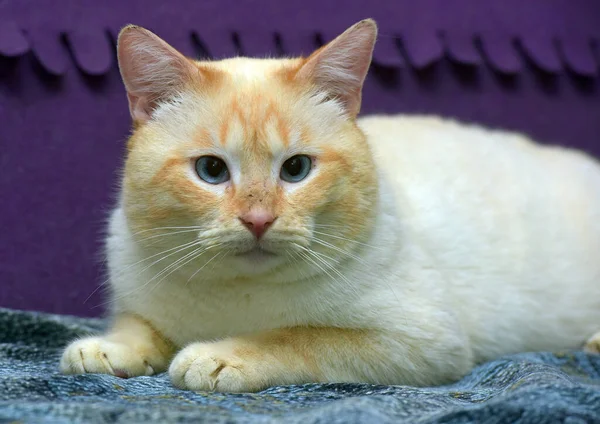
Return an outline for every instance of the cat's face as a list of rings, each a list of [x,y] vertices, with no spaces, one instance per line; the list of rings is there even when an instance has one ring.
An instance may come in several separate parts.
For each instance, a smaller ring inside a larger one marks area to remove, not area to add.
[[[142,96],[131,85],[141,81],[129,81],[128,94],[137,129],[130,140],[123,187],[123,203],[134,238],[145,248],[174,253],[166,263],[190,272],[200,271],[193,278],[275,276],[280,280],[299,278],[328,270],[332,263],[349,258],[369,230],[376,199],[376,175],[367,143],[354,121],[360,100],[360,87],[332,93],[315,82],[315,69],[309,69],[312,55],[309,59],[265,60],[239,58],[216,62],[193,62],[181,57],[170,58],[175,73],[161,78],[180,78],[167,87],[178,86],[173,92]],[[130,76],[124,70],[123,48],[120,43],[120,61],[126,85]],[[155,74],[144,83],[159,84]]]

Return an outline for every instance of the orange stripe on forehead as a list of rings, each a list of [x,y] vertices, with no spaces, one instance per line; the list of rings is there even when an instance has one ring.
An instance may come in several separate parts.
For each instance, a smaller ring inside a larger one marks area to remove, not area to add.
[[[261,91],[250,94],[248,98],[250,108],[249,113],[249,121],[253,124],[258,125],[261,119],[262,106],[265,104]]]
[[[309,145],[312,140],[312,135],[310,130],[308,126],[304,125],[300,127],[300,142],[305,145]]]
[[[278,131],[281,137],[281,140],[284,146],[287,147],[290,145],[290,129],[286,122],[280,117],[279,116],[277,127],[278,125]]]
[[[263,121],[263,125],[267,123],[271,118],[277,114],[277,112],[273,104],[273,102],[269,102],[262,119]]]
[[[199,129],[194,137],[194,147],[209,148],[213,146],[213,141],[207,128],[202,128],[200,129]]]
[[[277,131],[281,138],[281,140],[284,146],[288,147],[290,143],[290,131],[289,127],[286,122],[279,110],[270,102],[271,113],[272,117],[276,120]],[[265,125],[267,121],[265,118]]]
[[[219,128],[219,140],[222,146],[226,146],[229,137],[231,137],[238,123],[242,133],[242,139],[246,139],[247,129],[247,119],[237,97],[235,95],[229,104],[221,111],[221,122]]]
[[[259,123],[262,134],[266,133],[266,128],[269,123],[273,120],[275,121],[276,129],[284,146],[288,147],[290,143],[290,129],[286,121],[283,117],[279,109],[275,106],[273,102],[269,102],[265,112],[261,123]]]
[[[242,133],[240,142],[244,144],[245,149],[253,154],[267,153],[271,151],[270,140],[268,136],[268,128],[272,125],[280,142],[287,148],[291,142],[291,129],[286,118],[275,102],[265,97],[265,93],[259,92],[243,92],[234,97],[223,112],[223,121],[219,128],[219,136],[221,144],[226,144],[228,135],[230,138],[232,133],[233,120],[237,120],[241,128]]]
[[[231,103],[230,107],[231,111],[231,118],[237,116],[238,120],[239,120],[241,125],[245,128],[247,126],[247,122],[243,112],[238,102],[237,98],[234,98]]]
[[[225,117],[222,121],[220,126],[219,137],[220,144],[224,146],[225,145],[227,141],[227,137],[229,130],[229,117]]]

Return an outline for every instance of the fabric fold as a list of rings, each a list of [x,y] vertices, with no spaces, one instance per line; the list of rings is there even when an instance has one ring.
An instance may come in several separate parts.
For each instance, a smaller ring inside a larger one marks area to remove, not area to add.
[[[194,32],[197,38],[207,50],[212,59],[221,59],[238,56],[240,53],[235,43],[235,34],[232,32],[221,30],[223,31],[196,31]]]
[[[398,40],[396,37],[389,35],[380,35],[374,50],[373,57],[373,61],[378,65],[389,67],[398,67],[405,66],[406,64],[402,57],[401,52],[398,46]]]
[[[43,69],[52,75],[58,76],[64,74],[68,69],[70,58],[61,33],[55,29],[38,27],[28,31],[28,37],[30,40],[33,53]]]
[[[594,50],[594,45],[600,46],[600,36],[584,35],[577,33],[554,35],[550,32],[522,34],[489,30],[480,33],[461,30],[440,30],[429,28],[412,26],[408,28],[381,28],[373,56],[373,61],[376,65],[394,68],[407,66],[419,71],[443,59],[472,66],[488,65],[498,72],[508,74],[520,73],[529,62],[545,72],[556,74],[567,71],[580,76],[593,77],[600,73],[600,58]],[[75,28],[62,29],[44,24],[31,28],[20,27],[12,20],[0,21],[0,56],[17,57],[32,52],[44,70],[53,75],[63,75],[73,64],[89,75],[103,75],[116,65],[114,47],[120,27],[108,24],[104,28],[101,24],[86,25],[82,22]],[[306,28],[302,29],[281,28],[269,30],[263,29],[207,28],[200,30],[182,28],[175,31],[165,28],[161,32],[160,26],[152,30],[188,57],[220,59],[242,55],[261,58],[282,56],[289,57],[309,55],[324,42],[329,42],[340,33],[331,28],[323,30]]]
[[[566,37],[559,40],[558,45],[563,61],[572,72],[589,77],[591,77],[597,74],[600,66],[600,63],[596,63],[593,53],[591,40],[580,37],[576,38]]]
[[[517,74],[522,68],[521,58],[519,57],[514,45],[513,41],[509,36],[492,33],[483,33],[481,36],[481,46],[487,63],[496,71],[507,74]]]
[[[403,46],[406,52],[408,61],[415,69],[422,69],[429,66],[443,58],[444,53],[440,38],[438,36],[434,31],[412,31],[403,35],[401,38]]]
[[[275,33],[263,31],[246,31],[242,32],[237,32],[241,48],[242,53],[246,56],[261,58],[275,57],[279,55],[277,49]]]
[[[531,35],[520,39],[520,43],[527,57],[537,66],[544,71],[550,73],[557,73],[562,70],[561,62],[558,55],[558,51],[551,38],[549,37],[543,37],[531,34]]]
[[[282,49],[285,55],[290,57],[297,56],[308,56],[318,47],[316,34],[312,34],[304,32],[300,32],[296,33],[280,34]]]
[[[113,63],[113,53],[111,44],[106,31],[99,29],[78,29],[70,31],[66,34],[67,39],[77,65],[86,73],[90,75],[101,75],[107,73]]]
[[[24,54],[30,50],[30,45],[27,39],[15,22],[9,21],[0,21],[0,54],[9,57],[19,56]]]
[[[456,32],[450,32],[448,33],[444,33],[442,38],[444,43],[445,52],[451,60],[462,64],[471,65],[479,65],[483,62],[479,51],[477,50],[475,42],[476,37]]]

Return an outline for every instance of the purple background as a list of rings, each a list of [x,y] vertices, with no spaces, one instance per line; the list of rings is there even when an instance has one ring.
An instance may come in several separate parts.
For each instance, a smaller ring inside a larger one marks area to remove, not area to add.
[[[129,114],[114,55],[114,44],[119,28],[129,22],[148,27],[189,56],[224,57],[239,54],[258,56],[307,53],[360,19],[371,16],[380,23],[380,35],[371,72],[365,87],[363,113],[386,112],[435,113],[494,126],[523,131],[544,141],[575,146],[600,155],[600,1],[492,0],[394,0],[346,1],[304,0],[299,2],[232,0],[208,1],[178,1],[0,0],[0,197],[0,306],[84,315],[99,315],[100,294],[84,301],[104,278],[100,245],[104,223],[114,199],[118,171],[129,126]]]

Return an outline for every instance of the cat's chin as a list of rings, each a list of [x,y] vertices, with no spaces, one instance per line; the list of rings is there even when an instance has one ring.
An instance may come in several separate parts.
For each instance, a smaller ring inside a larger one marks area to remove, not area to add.
[[[277,254],[258,247],[256,247],[249,250],[237,253],[233,257],[235,262],[235,266],[243,273],[252,274],[266,272],[278,266],[284,258]]]

